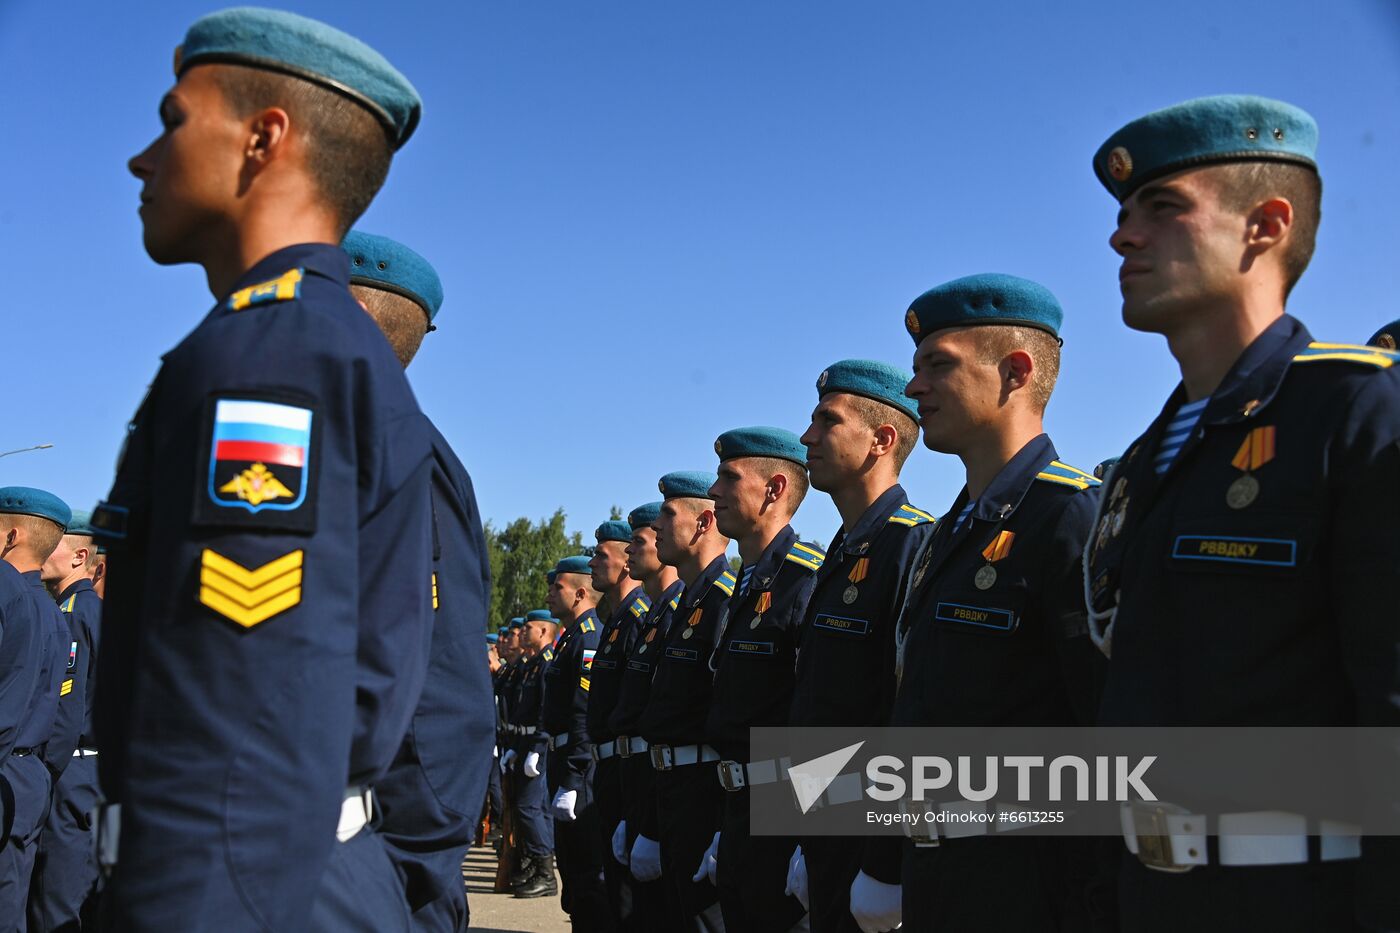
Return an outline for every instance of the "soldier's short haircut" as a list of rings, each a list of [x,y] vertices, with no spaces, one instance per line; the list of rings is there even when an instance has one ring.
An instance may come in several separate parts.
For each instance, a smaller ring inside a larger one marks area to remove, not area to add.
[[[1215,167],[1220,204],[1228,210],[1247,213],[1266,200],[1277,197],[1287,199],[1293,207],[1293,219],[1290,233],[1282,258],[1285,280],[1285,298],[1289,294],[1307,268],[1313,255],[1321,214],[1322,181],[1318,173],[1310,167],[1281,162],[1252,161],[1227,164]]]
[[[601,598],[603,592],[594,587],[592,575],[585,573],[570,573],[561,573],[559,578],[566,578],[577,581],[576,585],[586,589],[596,598]]]
[[[403,295],[361,284],[352,284],[351,293],[363,303],[384,334],[402,365],[406,368],[416,355],[427,332],[428,321],[424,310],[418,303]]]
[[[893,454],[896,471],[900,471],[918,442],[919,426],[908,414],[892,406],[864,396],[848,395],[850,406],[862,424],[873,432],[883,425],[888,424],[896,428],[898,435],[898,441]]]
[[[32,557],[41,562],[49,558],[60,542],[64,534],[63,528],[54,521],[36,516],[9,513],[0,515],[0,535],[6,534],[11,527],[25,531],[28,549]]]
[[[809,477],[805,468],[791,461],[780,458],[756,457],[751,459],[755,469],[766,477],[781,472],[788,480],[787,500],[790,507],[789,515],[795,514],[809,489]]]
[[[1024,350],[1030,354],[1034,362],[1034,369],[1029,387],[1030,399],[1040,413],[1045,411],[1058,378],[1061,355],[1060,341],[1048,332],[1031,327],[988,325],[976,328],[978,340],[979,361],[985,364],[998,363],[1014,350]]]
[[[393,151],[386,128],[366,107],[335,91],[292,76],[236,64],[221,64],[216,70],[216,81],[237,118],[244,119],[271,106],[286,110],[295,127],[303,128],[308,170],[340,222],[340,235],[344,234],[364,212],[386,179]]]

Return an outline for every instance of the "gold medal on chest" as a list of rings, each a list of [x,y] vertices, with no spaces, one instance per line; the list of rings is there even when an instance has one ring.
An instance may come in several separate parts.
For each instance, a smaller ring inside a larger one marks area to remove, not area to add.
[[[974,578],[974,583],[979,590],[986,590],[990,588],[995,584],[998,575],[994,566],[987,564],[978,570]]]
[[[1259,481],[1251,474],[1245,474],[1233,481],[1227,491],[1226,499],[1228,506],[1234,509],[1242,509],[1248,507],[1257,499],[1260,489]]]
[[[849,585],[843,592],[842,596],[843,602],[847,605],[851,605],[858,599],[859,593],[858,587],[854,585]]]

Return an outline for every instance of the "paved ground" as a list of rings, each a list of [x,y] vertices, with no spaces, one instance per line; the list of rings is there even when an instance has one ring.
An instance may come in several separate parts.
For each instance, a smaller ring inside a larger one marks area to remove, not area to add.
[[[463,865],[463,875],[467,890],[471,915],[471,929],[483,933],[567,933],[571,929],[566,916],[560,908],[558,896],[527,899],[517,899],[508,894],[493,894],[496,866],[496,858],[493,849],[488,846],[471,848]]]

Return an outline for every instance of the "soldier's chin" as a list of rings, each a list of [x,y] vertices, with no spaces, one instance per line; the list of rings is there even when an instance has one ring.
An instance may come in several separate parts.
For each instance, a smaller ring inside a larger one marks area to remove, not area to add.
[[[168,233],[148,223],[143,229],[143,245],[149,257],[159,265],[172,265],[195,261],[189,254],[189,239]]]

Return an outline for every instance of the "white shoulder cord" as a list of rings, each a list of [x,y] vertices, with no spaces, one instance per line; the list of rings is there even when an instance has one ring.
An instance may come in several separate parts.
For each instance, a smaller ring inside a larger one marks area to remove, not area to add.
[[[1083,589],[1089,632],[1092,641],[1106,657],[1111,657],[1111,647],[1112,631],[1117,611],[1117,597],[1115,593],[1113,608],[1101,611],[1095,610],[1090,579],[1090,555],[1097,536],[1111,482],[1121,463],[1115,463],[1107,470],[1100,487],[1103,491],[1097,502],[1090,534],[1086,541],[1082,556]],[[1106,619],[1106,624],[1100,625]]]

